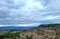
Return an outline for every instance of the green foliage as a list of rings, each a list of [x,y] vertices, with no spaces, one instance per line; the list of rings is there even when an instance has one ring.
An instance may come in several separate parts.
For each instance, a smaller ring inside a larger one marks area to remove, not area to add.
[[[57,33],[56,31],[56,35],[59,35],[58,31]]]
[[[44,30],[43,30],[38,29],[36,30],[37,34],[44,35]]]
[[[13,37],[20,37],[20,33],[25,32],[27,30],[22,30],[18,32],[10,31],[7,33],[3,33],[5,34],[0,35],[0,39],[5,38],[12,38],[17,39]],[[12,32],[13,32],[13,33],[12,34]]]
[[[14,39],[16,39],[15,37]]]
[[[53,38],[48,38],[51,39]]]
[[[27,34],[26,39],[33,39],[33,35],[29,36]]]
[[[26,39],[29,39],[29,36],[27,34]]]
[[[6,33],[2,35],[0,35],[0,38],[6,38],[9,37],[7,38],[12,37],[10,38],[14,37],[19,36],[19,32],[15,33]]]

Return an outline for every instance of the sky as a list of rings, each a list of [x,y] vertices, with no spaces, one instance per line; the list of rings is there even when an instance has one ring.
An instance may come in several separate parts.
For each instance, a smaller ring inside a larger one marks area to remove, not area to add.
[[[33,23],[33,25],[46,24],[51,23],[49,24],[56,23],[60,23],[60,0],[0,0],[0,25],[25,25],[23,24],[28,25],[32,25]]]

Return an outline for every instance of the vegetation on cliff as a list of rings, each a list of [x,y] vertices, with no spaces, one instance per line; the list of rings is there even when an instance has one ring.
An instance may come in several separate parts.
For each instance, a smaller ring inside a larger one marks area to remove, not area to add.
[[[42,24],[38,26],[41,27],[58,27],[59,26],[60,28],[60,24]]]

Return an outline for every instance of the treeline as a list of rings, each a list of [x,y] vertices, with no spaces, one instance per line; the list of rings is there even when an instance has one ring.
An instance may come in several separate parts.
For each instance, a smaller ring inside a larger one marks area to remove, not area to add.
[[[60,26],[60,24],[43,24],[39,25],[39,27],[53,27]]]

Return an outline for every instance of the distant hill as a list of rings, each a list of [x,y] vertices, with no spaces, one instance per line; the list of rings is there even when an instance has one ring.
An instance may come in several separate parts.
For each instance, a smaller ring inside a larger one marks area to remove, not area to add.
[[[36,26],[30,26],[32,27],[28,26],[27,27],[19,26],[1,26],[0,29],[25,29],[36,28]]]

